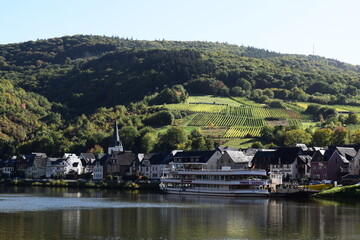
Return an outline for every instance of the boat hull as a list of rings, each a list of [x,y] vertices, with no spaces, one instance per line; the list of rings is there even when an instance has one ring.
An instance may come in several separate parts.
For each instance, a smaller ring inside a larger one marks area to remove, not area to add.
[[[170,188],[164,189],[163,187],[162,191],[166,193],[172,194],[187,195],[196,195],[213,196],[234,197],[268,197],[270,193],[266,190],[252,190],[232,191],[211,191],[207,190],[187,189],[168,189]]]

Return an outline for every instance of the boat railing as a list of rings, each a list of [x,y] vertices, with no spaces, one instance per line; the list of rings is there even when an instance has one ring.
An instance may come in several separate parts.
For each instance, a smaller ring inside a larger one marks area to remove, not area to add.
[[[264,171],[265,173],[265,170],[260,169],[256,170],[252,170],[236,169],[225,169],[227,170],[221,169],[193,169],[175,168],[177,169],[171,168],[163,168],[163,171],[174,172],[179,172],[183,171],[192,172],[237,172],[242,171],[251,172],[255,172]]]

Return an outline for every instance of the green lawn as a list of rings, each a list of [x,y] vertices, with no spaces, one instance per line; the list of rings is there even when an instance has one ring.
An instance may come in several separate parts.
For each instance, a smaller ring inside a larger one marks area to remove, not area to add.
[[[229,106],[240,106],[242,105],[238,102],[231,99],[227,97],[217,97],[210,95],[205,95],[203,96],[191,96],[187,99],[187,103],[213,103],[222,104],[226,104]]]

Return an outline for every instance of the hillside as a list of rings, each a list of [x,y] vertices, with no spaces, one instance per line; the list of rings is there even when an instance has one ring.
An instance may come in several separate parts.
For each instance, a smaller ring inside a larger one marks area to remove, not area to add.
[[[52,142],[63,146],[59,151],[71,150],[84,151],[98,144],[105,148],[104,140],[110,133],[111,121],[118,120],[122,126],[132,126],[139,130],[148,125],[147,118],[159,110],[147,106],[182,102],[186,94],[211,95],[247,99],[263,104],[268,104],[275,99],[282,101],[292,101],[313,102],[321,104],[343,104],[360,105],[359,91],[360,85],[360,67],[316,56],[280,54],[266,50],[223,43],[166,41],[146,41],[109,37],[79,35],[13,44],[0,45],[0,76],[2,80],[3,102],[17,103],[12,107],[3,108],[0,123],[2,127],[0,137],[6,141],[12,141],[23,149],[30,150],[31,147],[44,141],[44,132],[51,132]],[[299,121],[278,109],[278,118],[292,124],[299,125]],[[266,110],[253,110],[247,113],[247,121],[251,121],[262,114],[273,117],[273,113],[259,113]],[[241,114],[247,110],[236,108],[228,111]],[[264,119],[255,124],[259,128],[268,123]],[[249,127],[250,123],[245,124],[234,122],[237,127]],[[93,120],[101,118],[101,124],[95,126]],[[228,127],[234,124],[228,119]],[[258,135],[258,128],[252,135]],[[193,121],[202,117],[198,115]],[[101,136],[94,134],[99,131]]]

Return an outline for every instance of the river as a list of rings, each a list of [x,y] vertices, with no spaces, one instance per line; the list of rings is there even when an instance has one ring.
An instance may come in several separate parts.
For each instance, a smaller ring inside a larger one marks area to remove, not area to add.
[[[157,239],[327,239],[360,239],[360,201],[291,200],[260,198],[230,198],[170,195],[132,191],[123,191],[88,189],[47,188],[35,187],[2,187],[0,189],[0,239],[32,240],[73,239],[112,240],[142,239],[146,240]]]

